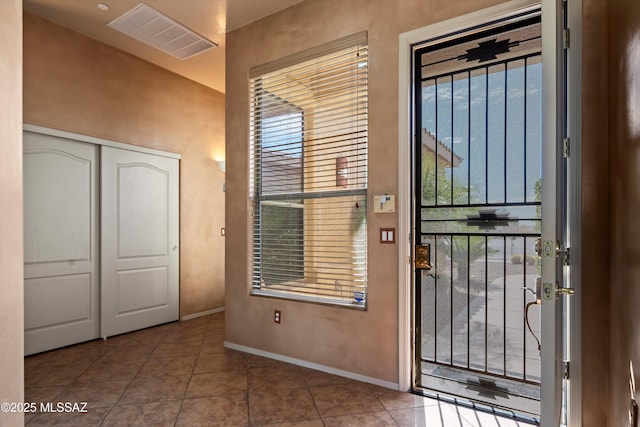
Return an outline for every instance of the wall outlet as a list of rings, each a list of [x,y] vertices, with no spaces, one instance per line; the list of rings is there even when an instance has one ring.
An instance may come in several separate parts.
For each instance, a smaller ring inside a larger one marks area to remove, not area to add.
[[[274,313],[274,322],[278,324],[282,323],[281,322],[281,311],[279,310],[275,310]]]

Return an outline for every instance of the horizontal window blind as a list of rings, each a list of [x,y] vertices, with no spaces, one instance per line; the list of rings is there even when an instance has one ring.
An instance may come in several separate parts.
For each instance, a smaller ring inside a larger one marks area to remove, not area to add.
[[[250,181],[253,212],[251,281],[254,294],[365,308],[367,291],[367,250],[366,223],[367,219],[368,95],[368,54],[366,33],[360,33],[250,70]]]

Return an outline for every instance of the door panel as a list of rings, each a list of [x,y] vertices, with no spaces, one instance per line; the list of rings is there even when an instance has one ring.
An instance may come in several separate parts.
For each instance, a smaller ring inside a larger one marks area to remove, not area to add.
[[[118,192],[118,259],[167,256],[168,246],[168,204],[169,200],[168,187],[169,171],[161,170],[149,164],[129,164],[117,166]],[[139,236],[146,236],[141,240]]]
[[[88,340],[98,338],[98,294],[96,229],[97,225],[96,194],[96,167],[97,151],[95,146],[46,135],[24,132],[24,195],[25,329],[25,354],[31,354]]]
[[[118,299],[118,314],[138,312],[167,307],[169,303],[169,294],[168,296],[169,282],[168,271],[167,267],[156,267],[123,271],[119,271],[117,275],[118,279],[117,285],[119,298]]]
[[[90,320],[91,316],[92,279],[90,274],[78,274],[65,276],[25,279],[25,299],[32,307],[40,307],[40,310],[30,310],[29,315],[25,317],[25,330],[36,330],[41,328],[50,327]],[[59,309],[64,306],[64,310]]]
[[[102,154],[102,323],[101,336],[106,337],[175,320],[179,318],[178,232],[178,160],[108,147],[103,147]]]

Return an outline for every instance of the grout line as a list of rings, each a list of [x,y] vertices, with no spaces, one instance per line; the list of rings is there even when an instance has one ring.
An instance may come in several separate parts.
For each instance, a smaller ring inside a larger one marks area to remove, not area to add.
[[[311,397],[314,406],[317,412],[323,426],[326,426],[324,419],[317,405],[316,400],[311,390],[311,388],[308,383],[307,379],[305,376],[304,381],[308,392]]]
[[[104,424],[104,421],[108,418],[111,413],[118,405],[122,399],[126,392],[141,370],[144,365],[149,361],[155,351],[160,345],[162,343],[162,339],[168,334],[165,331],[160,338],[156,343],[136,372],[129,381],[122,391],[119,397],[116,401],[106,413],[101,422],[100,425]],[[134,334],[139,331],[134,331],[129,334]],[[147,328],[145,330],[154,329],[152,328]],[[126,406],[125,404],[121,406]]]
[[[167,400],[162,399],[151,402],[142,402],[119,405],[128,389],[140,373],[145,365],[154,358],[154,353],[161,345],[165,337],[173,333],[179,334],[180,330],[173,327],[169,328],[158,326],[158,331],[152,334],[154,338],[158,338],[154,344],[140,344],[140,341],[135,339],[137,332],[131,332],[132,336],[137,344],[132,344],[126,340],[123,344],[114,344],[107,347],[104,347],[99,344],[90,344],[86,347],[79,343],[78,348],[83,349],[96,345],[100,352],[100,356],[93,360],[83,372],[70,384],[61,386],[61,391],[51,400],[54,401],[71,388],[75,386],[81,386],[86,387],[91,386],[91,382],[85,383],[78,383],[78,379],[80,379],[84,373],[98,365],[100,360],[111,351],[119,349],[126,351],[127,347],[148,347],[152,349],[145,357],[140,359],[141,363],[133,376],[128,381],[117,398],[112,405],[100,407],[105,410],[99,424],[104,424],[106,419],[112,414],[117,407],[146,405],[146,404],[166,402],[179,402],[179,408],[175,414],[175,418],[173,424],[175,426],[184,408],[184,404],[187,399],[187,393],[195,372],[199,357],[203,355],[205,337],[210,333],[220,331],[221,319],[210,319],[197,321],[193,324],[197,329],[190,328],[189,324],[180,326],[186,326],[181,331],[187,334],[203,328],[203,337],[199,347],[187,356],[195,356],[195,361],[191,369],[185,389],[182,398]],[[481,426],[480,418],[477,411],[470,409],[474,412],[468,414],[466,410],[460,410],[455,404],[446,404],[440,401],[435,401],[439,408],[441,418],[450,413],[449,408],[455,411],[460,425],[469,425],[469,424]],[[381,386],[350,378],[365,385],[368,392],[373,395],[376,400],[382,407],[381,411],[365,412],[360,412],[356,410],[347,414],[341,415],[346,417],[364,414],[380,413],[385,412],[393,422],[399,425],[399,421],[395,419],[391,412],[384,404],[380,396],[386,396],[375,392]],[[270,366],[263,366],[252,368],[245,364],[243,370],[246,387],[244,394],[246,409],[247,423],[252,426],[251,419],[252,411],[251,413],[249,379],[250,369],[266,369]],[[310,385],[309,378],[304,374],[299,374],[303,376],[304,386],[311,397],[315,409],[317,413],[318,418],[324,427],[329,422],[324,420],[334,416],[324,417],[322,416],[318,407],[317,401],[312,391],[313,387]],[[512,420],[499,417],[493,414],[499,424],[503,419],[507,422]],[[38,414],[26,424],[36,424],[32,421],[44,414]],[[125,362],[115,360],[107,363],[116,365]],[[411,406],[406,408],[396,408],[416,411],[416,407]],[[164,371],[163,376],[170,374],[170,370]],[[529,425],[527,424],[522,424],[517,421],[515,425]],[[315,371],[321,373],[322,370],[315,369]],[[65,353],[59,354],[59,356],[64,356]],[[255,355],[259,357],[265,357],[261,355]],[[444,421],[449,420],[445,416]],[[420,407],[425,407],[429,405],[424,405]],[[206,325],[206,329],[202,326]],[[289,363],[288,361],[280,361]]]

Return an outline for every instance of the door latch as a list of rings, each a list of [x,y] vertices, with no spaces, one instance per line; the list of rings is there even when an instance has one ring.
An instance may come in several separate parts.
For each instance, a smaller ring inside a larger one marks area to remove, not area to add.
[[[416,245],[414,264],[416,269],[420,269],[427,270],[431,269],[432,267],[430,263],[430,244],[425,244],[423,245]]]
[[[570,259],[570,247],[563,249],[559,241],[556,241],[555,246],[552,240],[548,240],[542,241],[541,237],[537,237],[535,244],[534,249],[538,257],[561,257],[564,265],[569,265]]]
[[[554,243],[552,240],[542,240],[541,237],[537,237],[535,244],[534,249],[538,257],[545,257],[560,256],[563,251],[561,249],[560,244],[558,241]]]
[[[575,295],[575,288],[570,288],[560,287],[558,283],[554,284],[550,283],[542,283],[542,298],[545,300],[550,300],[555,297],[556,299],[563,295],[571,296]]]
[[[536,285],[535,289],[530,288],[525,286],[521,288],[521,289],[529,291],[536,299],[536,304],[540,304],[542,295],[542,280],[539,276],[536,279]]]
[[[557,287],[556,290],[556,295],[559,296],[564,295],[571,296],[575,295],[575,289],[573,288]]]

